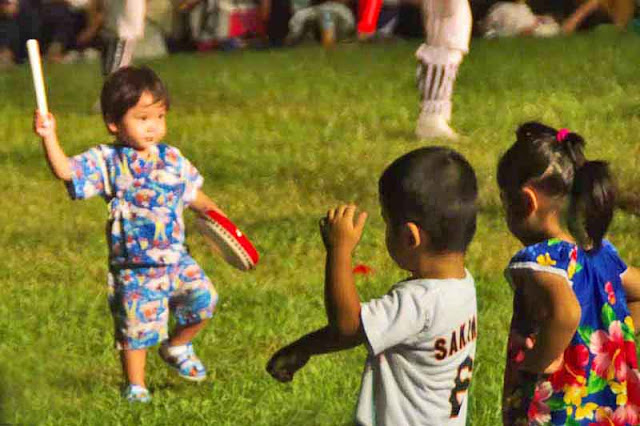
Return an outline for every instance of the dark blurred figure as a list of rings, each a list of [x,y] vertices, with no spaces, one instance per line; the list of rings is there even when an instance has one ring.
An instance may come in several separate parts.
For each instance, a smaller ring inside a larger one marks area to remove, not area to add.
[[[29,0],[0,0],[0,68],[5,68],[9,67],[15,63],[23,63],[26,57],[26,41],[32,38],[39,39],[39,20],[37,9],[31,4]]]
[[[263,28],[270,43],[274,46],[282,46],[289,30],[288,23],[292,16],[292,6],[290,0],[262,0],[260,3],[260,9],[261,17],[263,17]]]
[[[76,16],[75,22],[76,28],[75,48],[81,50],[88,47],[93,47],[97,48],[101,46],[100,34],[104,21],[104,10],[103,0],[89,0],[75,4]]]
[[[421,14],[421,0],[399,0],[397,4],[389,5],[382,4],[376,30],[393,20],[393,31],[396,36],[411,38],[413,37],[420,38],[424,37],[424,32]],[[294,0],[260,0],[260,16],[265,33],[265,38],[271,46],[280,46],[284,45],[290,29],[289,23],[297,8],[293,6]],[[342,3],[350,9],[355,17],[358,12],[358,0],[332,0],[338,3]],[[326,2],[325,0],[308,0],[308,6],[314,7]],[[299,3],[297,9],[301,9]]]
[[[396,35],[403,38],[424,38],[424,29],[421,9],[422,5],[422,0],[407,0],[398,2],[398,13],[397,24],[395,30]]]
[[[76,18],[69,4],[64,0],[42,0],[40,14],[42,27],[41,34],[41,42],[46,52],[46,59],[52,62],[62,62],[64,58],[64,53],[74,45],[77,31]]]
[[[72,50],[81,50],[86,47],[97,46],[96,38],[101,24],[101,14],[96,0],[41,0],[40,12],[41,26],[41,41],[46,52],[46,60],[53,62],[64,62],[66,53]]]

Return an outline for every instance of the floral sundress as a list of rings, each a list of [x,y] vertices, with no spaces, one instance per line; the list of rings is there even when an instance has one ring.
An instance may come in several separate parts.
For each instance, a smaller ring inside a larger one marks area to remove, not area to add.
[[[536,330],[527,319],[518,289],[514,289],[514,313],[510,332],[503,398],[503,422],[509,425],[565,425],[628,426],[640,424],[640,376],[638,372],[634,329],[620,277],[627,269],[614,247],[606,240],[598,250],[586,251],[573,244],[555,238],[522,249],[512,258],[505,273],[508,280],[512,270],[523,268],[552,273],[565,277],[574,292],[581,307],[581,317],[578,329],[564,353],[564,360],[560,369],[551,375],[532,375],[518,369],[520,351],[514,351],[516,336],[535,335]]]

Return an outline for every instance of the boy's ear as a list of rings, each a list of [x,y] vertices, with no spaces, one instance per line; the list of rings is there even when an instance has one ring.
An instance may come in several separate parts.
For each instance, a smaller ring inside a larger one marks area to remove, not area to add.
[[[528,216],[539,208],[539,201],[538,197],[536,193],[532,188],[528,186],[524,186],[522,189],[523,204],[526,216]]]
[[[110,133],[115,134],[118,132],[118,127],[116,123],[107,123],[107,129],[108,129]]]
[[[418,225],[413,222],[407,222],[405,225],[406,242],[410,248],[414,248],[419,247],[421,243],[423,238],[423,233],[422,235],[421,230]]]

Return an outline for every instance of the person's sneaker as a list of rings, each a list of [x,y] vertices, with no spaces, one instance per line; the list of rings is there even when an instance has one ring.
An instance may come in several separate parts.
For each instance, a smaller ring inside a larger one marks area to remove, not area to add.
[[[436,139],[442,139],[457,140],[459,136],[448,124],[446,118],[440,114],[427,114],[421,113],[418,120],[415,132],[417,138],[421,140]]]
[[[168,341],[164,341],[159,348],[159,355],[168,365],[177,371],[179,376],[187,380],[198,382],[206,379],[206,369],[200,360],[195,354],[193,347],[191,343],[179,346],[169,346]]]
[[[123,397],[130,402],[134,402],[147,403],[151,401],[151,396],[149,390],[139,385],[131,384],[123,391]]]

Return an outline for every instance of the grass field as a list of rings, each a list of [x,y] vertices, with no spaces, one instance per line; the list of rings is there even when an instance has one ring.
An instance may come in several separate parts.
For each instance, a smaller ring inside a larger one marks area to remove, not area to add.
[[[325,322],[322,295],[324,254],[316,220],[333,204],[352,200],[372,214],[355,258],[375,268],[374,274],[356,279],[363,300],[378,296],[403,275],[392,263],[384,250],[383,225],[377,204],[377,179],[384,167],[397,156],[421,145],[412,138],[418,100],[413,84],[415,41],[381,45],[344,45],[328,52],[314,46],[286,50],[203,55],[179,55],[149,63],[168,84],[172,98],[167,141],[179,147],[197,166],[206,179],[204,188],[256,243],[263,257],[256,272],[239,273],[209,253],[201,237],[192,232],[188,238],[193,254],[213,280],[222,298],[215,318],[195,343],[211,377],[200,386],[180,381],[151,351],[147,372],[154,399],[148,406],[131,406],[119,397],[121,378],[116,352],[112,349],[112,325],[106,302],[106,248],[103,230],[107,212],[102,200],[70,202],[62,185],[51,176],[30,123],[34,103],[28,67],[0,74],[0,386],[0,423],[68,425],[85,424],[344,425],[351,421],[366,351],[362,349],[314,358],[289,386],[274,382],[263,369],[273,350]],[[497,425],[506,332],[511,311],[510,292],[501,272],[518,245],[504,224],[495,182],[495,168],[498,157],[513,140],[517,124],[535,118],[557,127],[567,127],[586,136],[588,157],[609,160],[625,195],[637,194],[640,179],[640,102],[640,37],[600,31],[590,34],[552,40],[476,40],[461,69],[454,97],[454,126],[467,137],[451,145],[462,152],[475,167],[481,184],[479,229],[468,253],[468,267],[476,277],[479,299],[479,336],[469,417],[470,425]],[[96,65],[45,66],[52,111],[57,114],[60,139],[69,155],[110,139],[99,116],[87,113],[97,96],[101,82]],[[619,210],[609,236],[629,263],[640,265],[640,218]],[[193,230],[193,215],[187,215],[187,226]]]

